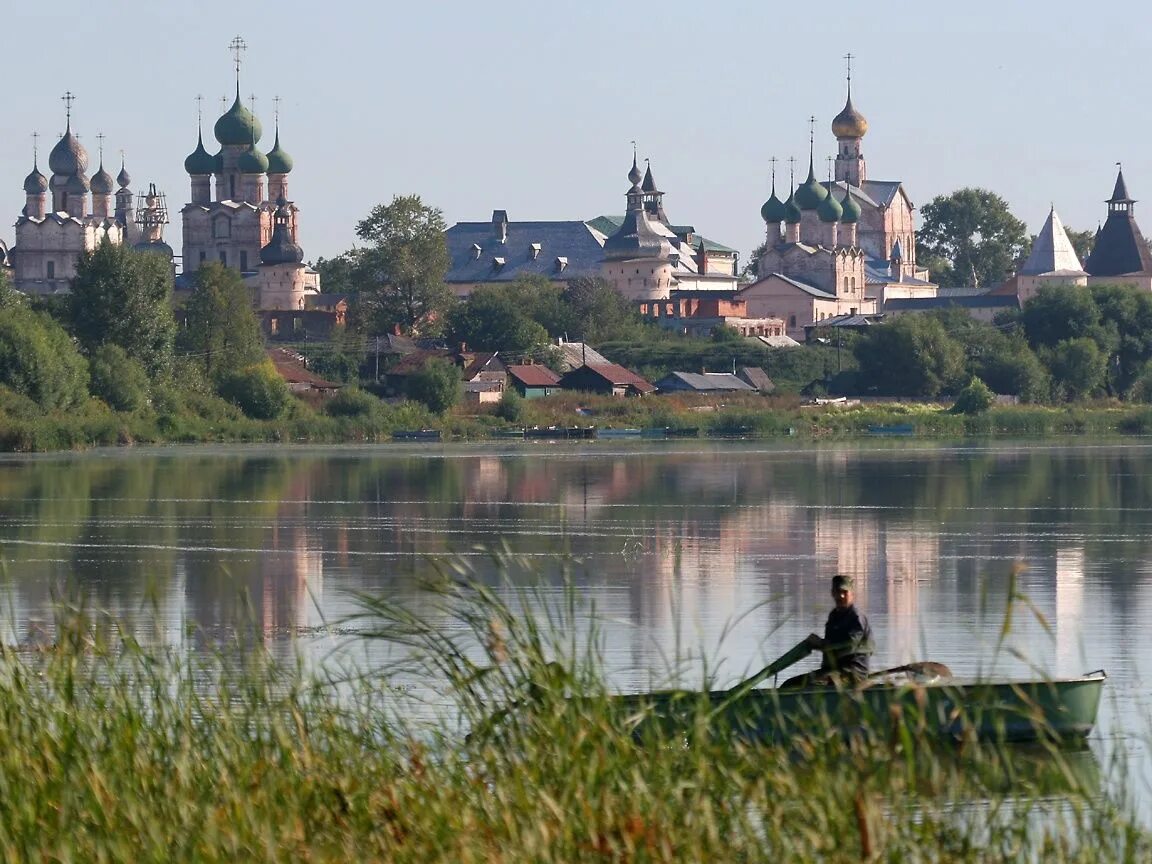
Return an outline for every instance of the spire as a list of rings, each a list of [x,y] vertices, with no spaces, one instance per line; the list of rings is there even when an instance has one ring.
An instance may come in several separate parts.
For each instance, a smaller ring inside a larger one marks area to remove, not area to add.
[[[239,102],[240,94],[240,71],[243,52],[247,50],[247,46],[243,39],[238,35],[229,43],[229,48],[233,55],[234,60],[236,83],[236,98]]]
[[[803,210],[815,210],[828,195],[827,189],[816,179],[814,171],[814,135],[815,119],[813,115],[810,119],[810,161],[808,177],[802,185],[797,188],[794,194],[796,204]]]
[[[646,168],[642,186],[642,190],[648,193],[655,193],[658,191],[651,171],[650,160],[646,158]]]
[[[1033,244],[1029,256],[1019,270],[1017,275],[1032,276],[1064,271],[1083,273],[1083,268],[1061,221],[1053,205],[1045,223]]]
[[[1106,202],[1110,204],[1128,204],[1135,203],[1134,199],[1131,199],[1128,194],[1122,170],[1122,164],[1117,162],[1118,173],[1112,197]]]
[[[642,176],[638,168],[637,159],[637,153],[636,142],[632,140],[633,150],[633,161],[631,169],[628,174],[628,178],[633,188],[637,188],[639,186]]]

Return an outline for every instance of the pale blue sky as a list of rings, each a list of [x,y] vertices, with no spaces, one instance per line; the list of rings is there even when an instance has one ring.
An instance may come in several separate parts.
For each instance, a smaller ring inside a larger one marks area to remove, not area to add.
[[[7,81],[0,166],[9,227],[23,207],[22,180],[31,168],[32,131],[41,133],[41,168],[64,125],[63,91],[74,91],[73,126],[96,164],[97,132],[106,134],[106,165],[115,174],[123,147],[136,191],[152,180],[166,193],[174,220],[165,236],[180,251],[179,207],[190,197],[182,160],[195,147],[196,94],[205,95],[206,146],[215,151],[211,128],[234,84],[228,42],[239,33],[248,44],[241,75],[242,94],[257,93],[266,151],[272,144],[272,96],[281,95],[281,144],[296,160],[290,190],[301,209],[301,242],[309,260],[351,247],[355,221],[397,193],[418,193],[452,222],[487,220],[493,209],[507,209],[512,219],[582,219],[622,211],[633,138],[651,162],[671,219],[747,253],[765,234],[758,210],[768,191],[769,156],[807,158],[807,117],[817,116],[817,172],[835,148],[828,124],[844,103],[844,53],[854,54],[854,102],[871,124],[864,148],[870,178],[904,180],[917,206],[967,184],[995,189],[1035,232],[1052,201],[1069,227],[1093,228],[1101,221],[1120,159],[1145,230],[1152,230],[1152,112],[1148,107],[1150,5],[1132,2],[866,3],[664,2],[648,5],[606,2],[299,2],[54,2],[12,4],[5,14]]]

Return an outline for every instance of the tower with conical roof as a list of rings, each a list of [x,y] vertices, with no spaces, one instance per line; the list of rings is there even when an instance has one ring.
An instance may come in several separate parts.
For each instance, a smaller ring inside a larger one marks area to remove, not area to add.
[[[292,213],[285,198],[279,198],[274,216],[274,226],[272,236],[268,244],[261,249],[259,271],[259,309],[272,311],[304,309],[307,285],[302,248],[293,240],[291,228]]]
[[[1107,217],[1097,236],[1091,252],[1084,267],[1089,276],[1089,284],[1098,283],[1132,284],[1152,291],[1152,256],[1147,243],[1135,220],[1134,213],[1135,200],[1128,193],[1121,165],[1117,162],[1118,172],[1112,195],[1107,202],[1108,208]]]
[[[618,230],[605,240],[603,249],[604,257],[603,270],[605,278],[627,299],[636,300],[665,299],[674,283],[673,248],[666,234],[655,226],[661,224],[651,218],[646,205],[652,202],[651,193],[646,193],[641,184],[642,178],[635,155],[628,176],[631,185],[627,193],[627,212]]]
[[[861,141],[868,130],[867,119],[853,106],[851,88],[851,65],[852,55],[847,54],[847,96],[845,106],[832,122],[832,131],[837,140],[837,149],[835,179],[853,186],[860,187],[867,179],[865,160],[862,151]]]
[[[1021,304],[1034,296],[1044,285],[1064,285],[1087,286],[1088,277],[1053,205],[1041,230],[1034,241],[1028,257],[1017,272],[1016,286],[1018,299]]]

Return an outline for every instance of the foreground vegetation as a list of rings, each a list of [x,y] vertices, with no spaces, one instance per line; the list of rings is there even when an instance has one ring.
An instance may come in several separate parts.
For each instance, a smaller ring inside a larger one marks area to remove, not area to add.
[[[734,739],[728,730],[702,725],[683,740],[638,744],[607,701],[596,632],[580,632],[575,595],[542,607],[539,595],[516,595],[507,604],[483,587],[448,581],[434,588],[423,618],[379,598],[366,600],[356,639],[383,639],[404,649],[405,663],[375,674],[307,673],[302,664],[279,665],[253,647],[202,662],[145,650],[98,618],[74,609],[62,614],[54,644],[38,649],[6,649],[0,671],[0,812],[0,854],[5,860],[180,861],[702,861],[1147,861],[1152,843],[1114,791],[1100,787],[1099,772],[1076,770],[1077,756],[1053,749],[1025,755],[993,747],[934,750],[901,734],[858,739],[820,728],[790,747],[766,747]]]

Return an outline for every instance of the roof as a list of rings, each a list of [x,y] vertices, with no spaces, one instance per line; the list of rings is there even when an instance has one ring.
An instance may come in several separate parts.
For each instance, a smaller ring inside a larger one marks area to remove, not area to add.
[[[812,322],[803,326],[806,331],[828,327],[841,328],[861,328],[868,327],[883,322],[883,314],[866,315],[858,314],[846,314],[826,318],[817,322]]]
[[[705,251],[737,254],[739,251],[703,236],[697,233],[694,226],[686,225],[667,225],[668,230],[679,237],[691,235],[698,249],[702,243]],[[625,217],[620,216],[601,215],[589,220],[586,224],[608,236],[616,232],[623,222]]]
[[[889,181],[865,180],[862,185],[863,190],[877,205],[886,207],[890,206],[895,197],[902,189],[902,181]]]
[[[585,364],[592,365],[601,365],[611,362],[592,348],[581,342],[571,342],[561,341],[558,346],[562,356],[563,364],[569,368],[575,368]]]
[[[338,308],[341,303],[347,305],[348,298],[348,294],[309,294],[304,297],[305,303],[305,307],[309,309],[318,309],[329,310]]]
[[[832,300],[836,299],[835,295],[782,274],[774,272],[757,281],[759,282],[771,278],[777,278],[809,295],[819,299]]]
[[[331,390],[340,389],[341,385],[327,380],[313,374],[305,368],[303,356],[284,348],[277,347],[268,349],[266,353],[272,362],[281,378],[289,384],[303,384],[318,390]]]
[[[466,379],[470,379],[485,371],[494,371],[503,372],[505,367],[495,352],[474,352],[460,351],[453,358],[462,369],[462,373]]]
[[[865,284],[900,284],[916,286],[930,286],[936,283],[905,275],[898,278],[893,278],[888,261],[876,258],[865,258]]]
[[[959,297],[983,295],[989,293],[987,289],[976,286],[957,286],[953,287],[937,287],[937,297]]]
[[[766,346],[772,348],[786,348],[799,347],[800,343],[790,337],[783,335],[760,335],[747,338],[759,341]]]
[[[464,392],[499,392],[503,390],[503,384],[499,381],[484,379],[465,381],[463,385]]]
[[[749,384],[752,388],[761,392],[770,392],[775,389],[775,384],[765,371],[759,367],[741,367],[737,373],[738,377],[743,381]]]
[[[994,308],[1008,308],[1017,307],[1019,303],[1016,296],[985,293],[980,295],[925,298],[904,298],[887,300],[884,305],[885,312],[908,311],[929,311],[953,307],[967,309]]]
[[[1082,265],[1053,206],[1043,227],[1033,243],[1029,256],[1018,272],[1021,275],[1031,276],[1052,273],[1083,273]]]
[[[1129,203],[1126,209],[1110,209],[1105,222],[1097,236],[1091,253],[1083,267],[1089,275],[1096,277],[1117,276],[1136,273],[1152,274],[1152,257],[1145,239],[1134,219]]]
[[[593,364],[589,363],[568,372],[564,378],[583,370],[587,370],[615,386],[631,386],[642,392],[655,392],[655,386],[638,375],[622,366],[613,363]]]
[[[511,282],[523,276],[543,276],[550,279],[600,276],[604,238],[582,221],[528,221],[507,223],[507,240],[501,243],[495,233],[491,221],[483,222],[458,222],[444,233],[451,262],[445,281],[451,283]]]
[[[554,386],[560,381],[560,376],[548,367],[540,364],[530,365],[509,365],[506,370],[510,376],[525,387],[545,387]]]
[[[751,391],[755,388],[731,373],[706,373],[672,372],[656,383],[657,388],[664,391],[673,390],[691,390],[699,392],[720,391],[728,392],[735,391]]]

